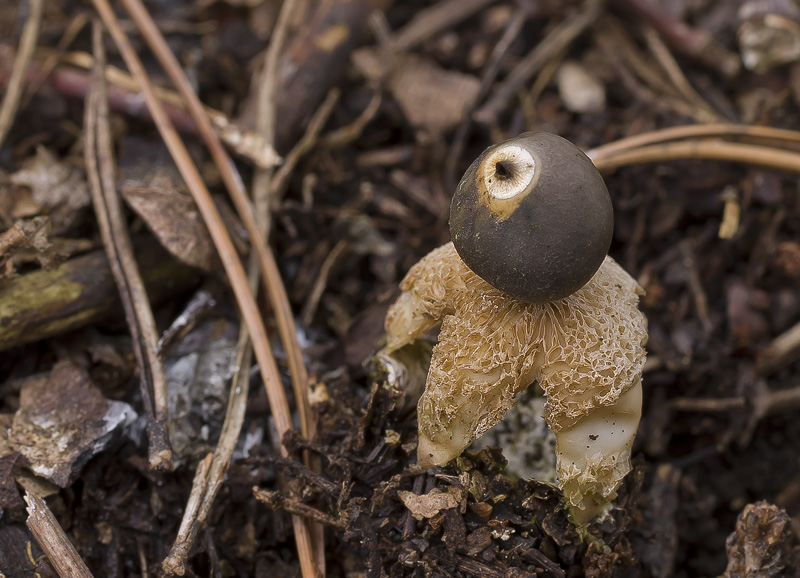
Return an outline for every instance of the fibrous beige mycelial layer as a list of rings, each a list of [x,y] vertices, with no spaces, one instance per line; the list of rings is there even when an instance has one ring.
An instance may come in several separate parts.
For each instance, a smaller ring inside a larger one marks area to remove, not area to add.
[[[608,257],[589,283],[569,297],[547,304],[528,304],[509,298],[474,274],[460,259],[451,242],[431,252],[411,269],[401,284],[402,294],[386,315],[388,349],[399,349],[442,322],[438,345],[434,349],[426,387],[418,405],[419,434],[418,464],[423,467],[442,465],[458,455],[476,438],[500,421],[521,391],[537,379],[547,398],[545,418],[557,437],[559,479],[569,501],[591,518],[612,498],[629,467],[630,450],[641,411],[641,374],[645,359],[646,319],[637,307],[641,288],[615,261]]]

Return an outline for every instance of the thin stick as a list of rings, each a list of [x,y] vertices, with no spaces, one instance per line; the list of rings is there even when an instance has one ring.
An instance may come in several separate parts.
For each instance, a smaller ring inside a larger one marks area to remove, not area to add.
[[[706,335],[710,335],[713,329],[713,325],[710,319],[707,295],[701,281],[696,259],[692,245],[689,239],[684,239],[679,243],[682,259],[682,263],[686,271],[687,283],[692,294],[695,307],[695,311],[700,320]]]
[[[273,510],[282,509],[288,512],[314,521],[318,523],[328,525],[343,531],[347,528],[346,520],[335,517],[320,511],[313,507],[293,499],[282,496],[279,492],[261,489],[254,486],[253,491],[255,498]]]
[[[258,167],[271,167],[279,162],[280,158],[275,149],[255,132],[238,125],[222,112],[211,107],[202,105],[220,139],[232,150]],[[126,114],[147,120],[151,120],[146,108],[142,108],[139,97],[140,90],[137,82],[126,72],[108,64],[105,70],[107,80],[111,85],[109,92],[112,107]],[[197,134],[199,130],[191,116],[186,112],[183,101],[175,92],[156,85],[153,89],[164,105],[172,121],[181,131]],[[71,68],[59,67],[52,72],[50,82],[59,91],[70,96],[82,97],[85,91],[85,76]],[[87,70],[93,66],[92,56],[84,52],[71,52],[64,55],[61,61]]]
[[[207,487],[208,478],[212,460],[212,456],[209,454],[198,463],[190,493],[176,539],[167,557],[162,563],[162,570],[167,574],[183,576],[186,570],[186,563],[194,545],[199,527],[197,520],[199,511],[202,506]]]
[[[499,72],[505,55],[527,22],[532,10],[520,6],[508,22],[501,37],[495,45],[481,72],[480,81],[480,88],[473,101],[468,108],[454,135],[445,160],[445,185],[448,190],[455,190],[457,164],[461,157],[472,122],[472,112],[478,104],[486,95],[493,84]]]
[[[597,147],[587,152],[588,156],[597,162],[622,150],[633,149],[655,144],[692,138],[731,137],[746,137],[750,139],[759,139],[784,141],[800,145],[800,131],[760,126],[720,123],[712,123],[672,127],[631,136]]]
[[[712,413],[740,411],[748,409],[748,398],[744,396],[721,398],[691,398],[681,397],[673,399],[669,403],[670,408],[678,411],[691,412],[708,412]],[[759,419],[771,414],[795,411],[800,405],[800,387],[796,386],[787,389],[773,390],[767,390],[758,394],[753,404]]]
[[[741,411],[747,408],[747,400],[743,395],[738,397],[720,398],[695,398],[681,397],[675,398],[669,401],[669,407],[674,410],[688,412],[702,412],[715,413],[737,411]]]
[[[165,371],[157,352],[158,334],[146,290],[135,259],[122,208],[115,185],[115,164],[112,156],[113,145],[109,127],[109,113],[103,73],[105,54],[100,23],[95,21],[93,27],[93,44],[96,65],[85,109],[85,161],[92,199],[103,243],[125,312],[140,373],[140,386],[148,415],[149,463],[152,469],[171,470],[173,466],[168,431],[168,414]]]
[[[800,153],[764,146],[742,144],[713,140],[694,140],[686,142],[673,142],[631,149],[625,149],[610,155],[596,156],[592,159],[599,171],[610,171],[627,165],[667,161],[679,159],[698,159],[727,161],[760,165],[800,173]]]
[[[301,158],[315,146],[319,139],[319,135],[327,122],[341,94],[339,89],[333,88],[312,117],[303,136],[286,156],[284,162],[275,173],[270,186],[270,203],[274,205],[280,202],[288,186],[289,180]],[[371,103],[375,101],[374,97]]]
[[[43,499],[27,490],[24,497],[27,504],[28,517],[26,523],[37,542],[47,556],[53,567],[61,578],[92,578],[92,574],[68,538]]]
[[[89,20],[89,14],[85,12],[81,12],[72,19],[66,30],[60,39],[56,48],[45,58],[44,62],[28,85],[25,97],[22,101],[25,107],[32,97],[41,87],[56,67],[63,54],[72,43],[84,27]]]
[[[370,101],[366,107],[356,119],[351,123],[347,125],[336,129],[326,134],[322,139],[324,146],[330,149],[341,148],[350,143],[358,139],[368,124],[372,121],[379,110],[382,102],[382,96],[380,90],[375,90]]]
[[[598,0],[588,0],[586,6],[558,26],[544,39],[516,66],[490,99],[474,114],[474,120],[486,124],[494,124],[516,94],[550,59],[562,52],[581,34],[592,24],[596,21],[602,10],[602,3]]]
[[[332,269],[336,261],[342,253],[348,246],[348,242],[344,240],[339,240],[325,259],[321,267],[316,280],[303,308],[301,315],[301,319],[306,325],[310,325],[316,312],[321,297],[327,284],[328,279]]]
[[[270,283],[270,276],[264,271],[265,279],[272,306],[275,310],[279,331],[286,353],[294,391],[300,417],[302,435],[310,440],[314,433],[314,421],[308,402],[308,375],[297,338],[293,315],[282,283]],[[275,138],[276,94],[277,96],[279,58],[288,33],[288,26],[297,4],[297,0],[287,0],[282,6],[265,59],[265,63],[259,87],[259,106],[257,122],[258,133],[266,142],[273,143]],[[268,239],[271,224],[270,211],[273,172],[269,169],[256,171],[253,181],[253,195],[255,206],[255,215],[251,224],[261,239]]]
[[[289,24],[298,4],[297,0],[284,0],[276,23],[273,29],[270,43],[265,56],[265,60],[258,93],[258,112],[256,122],[257,132],[269,142],[274,142],[276,130],[275,126],[276,118],[276,100],[278,89],[278,82],[279,60],[288,34]]]
[[[419,12],[410,22],[397,32],[393,39],[392,46],[395,50],[406,51],[418,45],[425,40],[448,29],[476,13],[497,0],[443,0],[443,1]]]
[[[206,459],[198,465],[189,498],[178,533],[169,554],[161,564],[164,571],[180,575],[184,575],[186,563],[196,541],[200,530],[205,523],[225,476],[238,440],[245,417],[249,387],[253,353],[246,325],[240,324],[236,353],[236,370],[231,382],[231,388],[225,417],[217,446],[209,464]],[[251,290],[254,294],[258,289],[259,272],[258,264],[255,254],[251,254],[248,270],[248,282]],[[193,499],[194,495],[203,499]]]
[[[161,134],[202,215],[219,254],[237,300],[244,321],[252,337],[255,355],[259,363],[277,432],[280,438],[291,429],[291,416],[277,365],[270,348],[270,342],[254,297],[248,285],[244,269],[228,232],[222,223],[220,216],[198,170],[191,160],[185,146],[176,132],[155,94],[145,71],[107,0],[93,0],[96,8],[101,15],[128,67],[140,83],[146,103]],[[296,539],[304,577],[311,578],[314,574],[308,528],[300,518],[293,518]],[[288,455],[284,447],[280,447],[281,454]]]
[[[667,43],[683,54],[691,57],[716,70],[721,70],[727,77],[733,77],[738,71],[740,66],[738,56],[730,52],[707,31],[693,28],[678,20],[656,3],[649,0],[616,0],[624,7],[636,13],[657,30]]]
[[[142,578],[149,578],[149,574],[147,556],[146,554],[144,538],[140,535],[141,536],[137,536],[137,550]]]
[[[286,352],[300,414],[308,414],[307,403],[307,393],[308,377],[297,338],[297,333],[289,301],[274,257],[256,220],[242,180],[233,163],[218,139],[204,110],[180,64],[172,53],[146,9],[139,0],[122,0],[125,6],[150,47],[185,101],[186,106],[198,127],[201,135],[217,166],[250,238],[252,246],[258,256],[261,269],[270,302],[275,314],[278,330]],[[280,382],[270,386],[266,381],[264,387],[279,387]],[[256,336],[250,331],[254,341]]]
[[[771,373],[796,360],[800,355],[800,322],[776,337],[766,349],[758,361],[758,369],[760,373],[765,374]]]
[[[28,67],[32,59],[39,33],[43,8],[43,0],[29,0],[30,13],[22,33],[19,47],[9,81],[5,97],[0,108],[0,147],[4,141],[11,127],[19,105],[24,92],[24,81]]]
[[[283,285],[278,288],[270,285],[270,280],[265,271],[267,290],[276,314],[276,319],[286,354],[299,414],[302,435],[311,440],[316,434],[316,423],[308,401],[308,376],[297,337],[294,321]],[[264,67],[259,84],[256,126],[259,134],[267,142],[274,145],[276,134],[276,117],[279,76],[279,60],[288,34],[289,24],[298,4],[297,0],[286,0],[281,8],[265,57]],[[256,170],[253,180],[253,195],[255,210],[253,225],[264,239],[268,239],[271,227],[270,208],[274,198],[273,168]],[[313,565],[320,576],[325,576],[324,539],[321,526],[309,524],[307,520],[301,525],[308,530],[309,548],[307,553],[300,548],[301,565]]]
[[[646,41],[650,50],[666,73],[674,86],[687,102],[695,107],[694,117],[707,122],[719,122],[725,120],[693,87],[684,74],[678,63],[660,37],[653,28],[647,27],[644,31]]]

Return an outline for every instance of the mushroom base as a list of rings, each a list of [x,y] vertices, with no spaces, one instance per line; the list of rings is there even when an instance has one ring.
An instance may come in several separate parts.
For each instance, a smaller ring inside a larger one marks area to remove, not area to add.
[[[630,457],[641,414],[642,404],[642,389],[640,381],[623,393],[614,405],[597,408],[593,413],[581,419],[573,426],[560,429],[556,434],[558,481],[576,524],[584,525],[603,512],[614,498],[623,479],[631,470]]]
[[[446,464],[497,423],[516,402],[521,391],[537,380],[547,399],[545,410],[547,423],[559,441],[559,474],[569,502],[590,519],[615,493],[629,466],[630,449],[641,410],[641,374],[645,359],[646,320],[637,307],[642,288],[608,256],[591,281],[567,298],[543,304],[526,303],[513,299],[489,285],[466,266],[450,243],[430,253],[412,268],[401,284],[402,295],[386,314],[387,350],[392,351],[412,342],[437,323],[442,323],[438,344],[434,347],[425,387],[417,407],[419,428],[418,465],[423,468]]]

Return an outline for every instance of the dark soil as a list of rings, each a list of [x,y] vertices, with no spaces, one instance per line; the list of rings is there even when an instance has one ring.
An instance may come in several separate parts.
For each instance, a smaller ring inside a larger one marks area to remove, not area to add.
[[[323,64],[295,53],[309,84],[284,79],[279,88],[278,152],[287,155],[330,88],[342,91],[316,145],[299,161],[273,211],[272,243],[303,338],[319,416],[317,440],[288,435],[289,458],[277,458],[265,392],[254,371],[246,421],[240,449],[192,554],[187,576],[299,576],[290,512],[301,511],[323,522],[328,576],[552,576],[686,577],[723,575],[730,561],[725,544],[745,506],[762,500],[784,509],[792,521],[776,540],[776,563],[757,576],[798,576],[797,538],[800,534],[800,427],[797,396],[764,409],[772,394],[800,388],[800,363],[792,353],[768,366],[778,336],[800,323],[800,193],[795,172],[697,158],[628,166],[604,174],[615,208],[615,234],[610,253],[645,288],[642,309],[649,320],[648,364],[644,379],[644,411],[634,452],[634,470],[627,478],[610,519],[592,526],[587,540],[577,535],[554,487],[532,480],[518,480],[505,471],[502,449],[470,451],[447,467],[418,471],[415,412],[397,406],[399,393],[373,383],[362,363],[379,347],[385,314],[411,264],[449,239],[447,223],[450,194],[464,170],[486,146],[530,129],[558,133],[587,150],[618,139],[666,127],[716,121],[800,130],[800,63],[788,63],[763,72],[723,70],[726,62],[663,34],[677,67],[698,94],[688,97],[659,65],[651,18],[632,9],[641,2],[609,1],[598,19],[555,55],[491,119],[458,125],[489,100],[482,94],[476,107],[465,94],[476,89],[491,52],[515,18],[529,15],[504,54],[487,94],[561,22],[585,7],[582,2],[485,2],[474,14],[377,61],[378,75],[347,55]],[[198,460],[215,447],[228,393],[222,392],[202,411],[191,409],[187,431],[207,430],[187,447],[176,471],[161,474],[148,469],[146,436],[127,432],[48,493],[47,503],[95,576],[161,576],[161,563],[175,540]],[[269,41],[280,2],[172,2],[147,5],[206,103],[252,129],[255,69]],[[111,306],[78,327],[0,352],[0,421],[7,430],[23,403],[22,389],[64,362],[83,368],[107,399],[127,402],[144,416],[135,359],[123,316]],[[0,231],[33,214],[20,209],[24,192],[11,178],[43,145],[66,165],[82,171],[83,98],[48,80],[22,106],[0,151]],[[6,576],[56,576],[26,528],[22,489],[33,487],[24,457],[7,449],[0,433],[0,571]],[[213,346],[238,332],[236,307],[218,263],[172,283],[172,296],[153,305],[159,330],[166,330],[201,283],[217,298],[195,339]],[[739,2],[661,2],[672,18],[711,35],[727,55],[738,55]],[[116,153],[123,168],[151,153],[144,170],[169,157],[150,121],[112,106]],[[398,32],[433,1],[366,2],[347,23],[361,48],[378,46],[382,24]],[[606,93],[594,112],[571,112],[558,92],[559,59],[579,61]],[[0,8],[0,79],[5,87],[28,9],[13,2]],[[95,14],[91,3],[47,2],[38,47],[54,49],[77,13]],[[49,212],[58,238],[87,241],[72,256],[102,247],[93,212],[82,208],[69,219]],[[417,521],[401,500],[398,492],[427,493],[436,488],[459,496],[459,506]],[[195,135],[184,136],[214,193],[225,194],[217,172]],[[41,262],[0,246],[0,264],[17,276],[36,271]],[[312,34],[313,10],[347,1],[303,2],[289,39]],[[360,132],[338,141],[330,137],[357,120],[377,92],[383,98]],[[168,83],[142,41],[129,31],[154,81]],[[731,198],[741,213],[731,238],[718,235]],[[91,54],[91,27],[84,27],[67,50]],[[458,79],[429,81],[420,72],[424,66],[459,73]],[[151,236],[138,211],[127,210],[134,238]],[[321,474],[303,466],[303,452],[320,457]],[[659,77],[650,81],[631,63],[637,57]],[[106,37],[110,62],[124,68],[112,42]],[[253,165],[241,158],[236,162],[249,184]],[[275,339],[277,355],[291,396],[282,350]],[[0,271],[0,301],[12,276]],[[434,99],[413,92],[422,82]],[[190,347],[178,338],[172,355]],[[385,10],[368,20],[376,4]]]

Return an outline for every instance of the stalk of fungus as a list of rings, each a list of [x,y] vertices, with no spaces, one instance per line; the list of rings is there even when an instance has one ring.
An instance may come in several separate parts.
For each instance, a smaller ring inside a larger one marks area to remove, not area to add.
[[[454,241],[438,248],[414,265],[400,285],[403,292],[386,316],[387,350],[402,348],[440,323],[441,329],[418,410],[419,433],[418,466],[425,468],[445,464],[458,455],[475,439],[499,422],[524,389],[537,380],[547,398],[544,417],[556,437],[558,481],[576,523],[584,525],[607,508],[630,467],[630,453],[641,413],[641,375],[645,359],[646,319],[637,307],[642,288],[612,259],[606,256],[613,228],[613,214],[605,185],[589,159],[570,142],[547,133],[528,133],[490,148],[474,162],[458,186],[451,209],[451,231]]]

